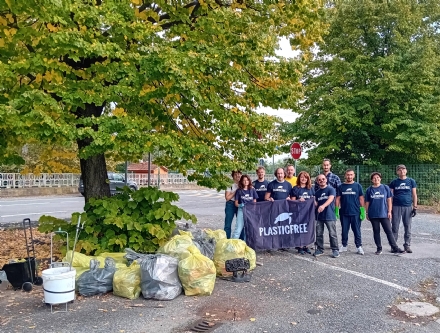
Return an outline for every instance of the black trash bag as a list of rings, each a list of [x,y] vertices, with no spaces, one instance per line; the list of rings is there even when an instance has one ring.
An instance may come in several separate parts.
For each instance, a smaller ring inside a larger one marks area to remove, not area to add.
[[[202,230],[197,230],[197,232],[192,232],[193,238],[193,242],[196,247],[200,250],[201,254],[202,254],[212,260],[213,259],[215,250],[216,242],[215,238],[213,238],[209,236]]]
[[[141,272],[141,288],[143,296],[147,299],[168,300],[172,300],[182,293],[182,286],[178,274],[178,259],[164,254],[157,254],[153,255],[146,255],[140,260]]]
[[[113,277],[116,270],[115,265],[115,260],[109,257],[105,259],[105,264],[104,268],[99,268],[100,264],[98,260],[94,259],[90,260],[90,270],[85,272],[78,278],[77,283],[78,291],[81,295],[86,296],[91,296],[106,293],[113,290]]]

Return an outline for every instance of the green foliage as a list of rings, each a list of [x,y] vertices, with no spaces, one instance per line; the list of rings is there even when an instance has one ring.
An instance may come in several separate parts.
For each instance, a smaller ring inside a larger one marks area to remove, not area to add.
[[[283,129],[285,136],[303,142],[303,148],[308,148],[309,162],[319,164],[324,156],[348,164],[366,164],[370,165],[402,163],[427,163],[439,161],[440,140],[440,43],[440,8],[438,0],[416,1],[399,0],[385,1],[363,0],[337,0],[330,2],[327,12],[329,32],[318,45],[319,51],[308,69],[305,82],[305,98],[293,109],[300,114],[295,123]]]
[[[85,252],[87,254],[96,255],[102,252],[122,252],[126,247],[141,253],[155,252],[157,248],[166,242],[176,226],[175,222],[181,219],[190,220],[195,224],[197,218],[171,203],[179,198],[177,194],[158,190],[152,187],[142,188],[137,191],[132,191],[126,186],[121,193],[110,198],[98,199],[92,199],[85,206],[85,213],[81,214],[81,223],[84,223],[84,228],[80,234],[76,250]],[[75,234],[79,213],[73,213],[71,223],[48,216],[42,216],[39,221],[39,232],[52,232],[60,229],[68,232],[70,237],[70,245],[72,245]]]
[[[143,154],[157,149],[164,154],[154,162],[183,173],[195,169],[194,179],[201,179],[207,169],[211,175],[203,184],[220,188],[226,184],[221,172],[253,165],[256,158],[272,153],[284,140],[278,136],[276,117],[258,114],[255,110],[258,106],[286,107],[301,97],[302,88],[299,82],[309,48],[318,39],[323,29],[321,21],[323,1],[282,2],[276,1],[221,1],[213,0],[145,2],[140,0],[72,1],[30,0],[29,1],[0,1],[0,121],[0,129],[14,134],[11,138],[32,139],[48,143],[77,142],[83,175],[93,180],[85,179],[86,200],[110,193],[100,189],[105,186],[105,159],[90,161],[95,157],[112,153],[117,161],[136,160]],[[293,49],[301,51],[304,57],[286,58],[277,54],[280,36],[289,38]]]

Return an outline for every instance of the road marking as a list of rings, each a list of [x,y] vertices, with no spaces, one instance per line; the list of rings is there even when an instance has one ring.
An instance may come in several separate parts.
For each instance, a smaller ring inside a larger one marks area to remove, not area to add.
[[[365,274],[339,267],[330,265],[313,259],[305,258],[297,255],[293,255],[298,259],[306,261],[335,270],[350,274],[369,280],[383,284],[399,290],[404,291],[417,296],[422,296],[422,294],[413,290],[388,281],[376,278]]]
[[[6,215],[2,215],[0,216],[1,218],[8,217],[20,216],[31,215],[41,215],[46,214],[61,213],[65,213],[68,211],[54,211],[50,212],[44,212],[30,213],[20,214]]]
[[[35,205],[45,205],[48,203],[28,203],[26,204],[18,204],[2,205],[4,204],[0,205],[0,207],[20,206]]]

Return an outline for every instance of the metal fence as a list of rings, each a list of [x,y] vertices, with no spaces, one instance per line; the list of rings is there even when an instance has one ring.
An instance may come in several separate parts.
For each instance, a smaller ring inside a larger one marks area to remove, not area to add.
[[[0,187],[5,188],[20,188],[43,187],[53,187],[74,186],[78,186],[79,182],[80,174],[64,173],[55,173],[47,174],[49,173],[33,174],[7,173],[0,173]]]
[[[72,186],[78,186],[80,175],[78,174],[65,173],[51,174],[43,173],[38,175],[32,174],[8,173],[0,173],[0,187],[7,188],[53,187]],[[418,204],[429,205],[440,202],[440,165],[420,165],[406,165],[408,171],[407,176],[413,178],[417,182]],[[396,165],[367,166],[365,165],[349,166],[337,164],[332,166],[332,172],[336,173],[344,182],[344,174],[346,169],[350,168],[354,170],[356,174],[356,179],[365,189],[371,185],[370,176],[372,172],[377,171],[382,174],[382,184],[388,184],[397,177],[395,169]],[[170,173],[165,175],[151,175],[150,180],[150,186],[165,185],[182,184],[196,184],[196,182],[190,182],[187,177],[180,174],[174,174]],[[148,184],[148,174],[136,174],[128,173],[128,180],[135,181],[138,185],[143,186]],[[306,171],[311,175],[313,180],[321,171],[321,166],[313,166],[309,167],[298,164],[297,170],[297,174],[301,171]],[[272,173],[266,173],[266,179],[270,181],[275,178]],[[248,174],[254,181],[257,177],[256,174],[253,172]]]

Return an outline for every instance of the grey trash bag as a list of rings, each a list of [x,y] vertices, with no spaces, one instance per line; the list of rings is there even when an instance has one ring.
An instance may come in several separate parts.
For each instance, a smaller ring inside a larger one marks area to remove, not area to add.
[[[197,232],[193,232],[193,242],[196,247],[200,250],[201,254],[202,254],[212,260],[213,259],[215,250],[216,242],[215,238],[212,238],[207,235],[203,230],[198,230]]]
[[[182,293],[182,286],[178,276],[178,259],[164,254],[156,254],[154,255],[148,255],[143,258],[140,263],[141,269],[141,288],[143,296],[147,299],[168,300],[172,300]]]
[[[78,291],[81,295],[86,296],[91,296],[106,293],[113,290],[113,277],[116,270],[115,265],[114,259],[110,258],[106,258],[104,268],[99,268],[100,264],[98,260],[94,259],[90,260],[90,270],[85,272],[78,278],[77,283]]]

